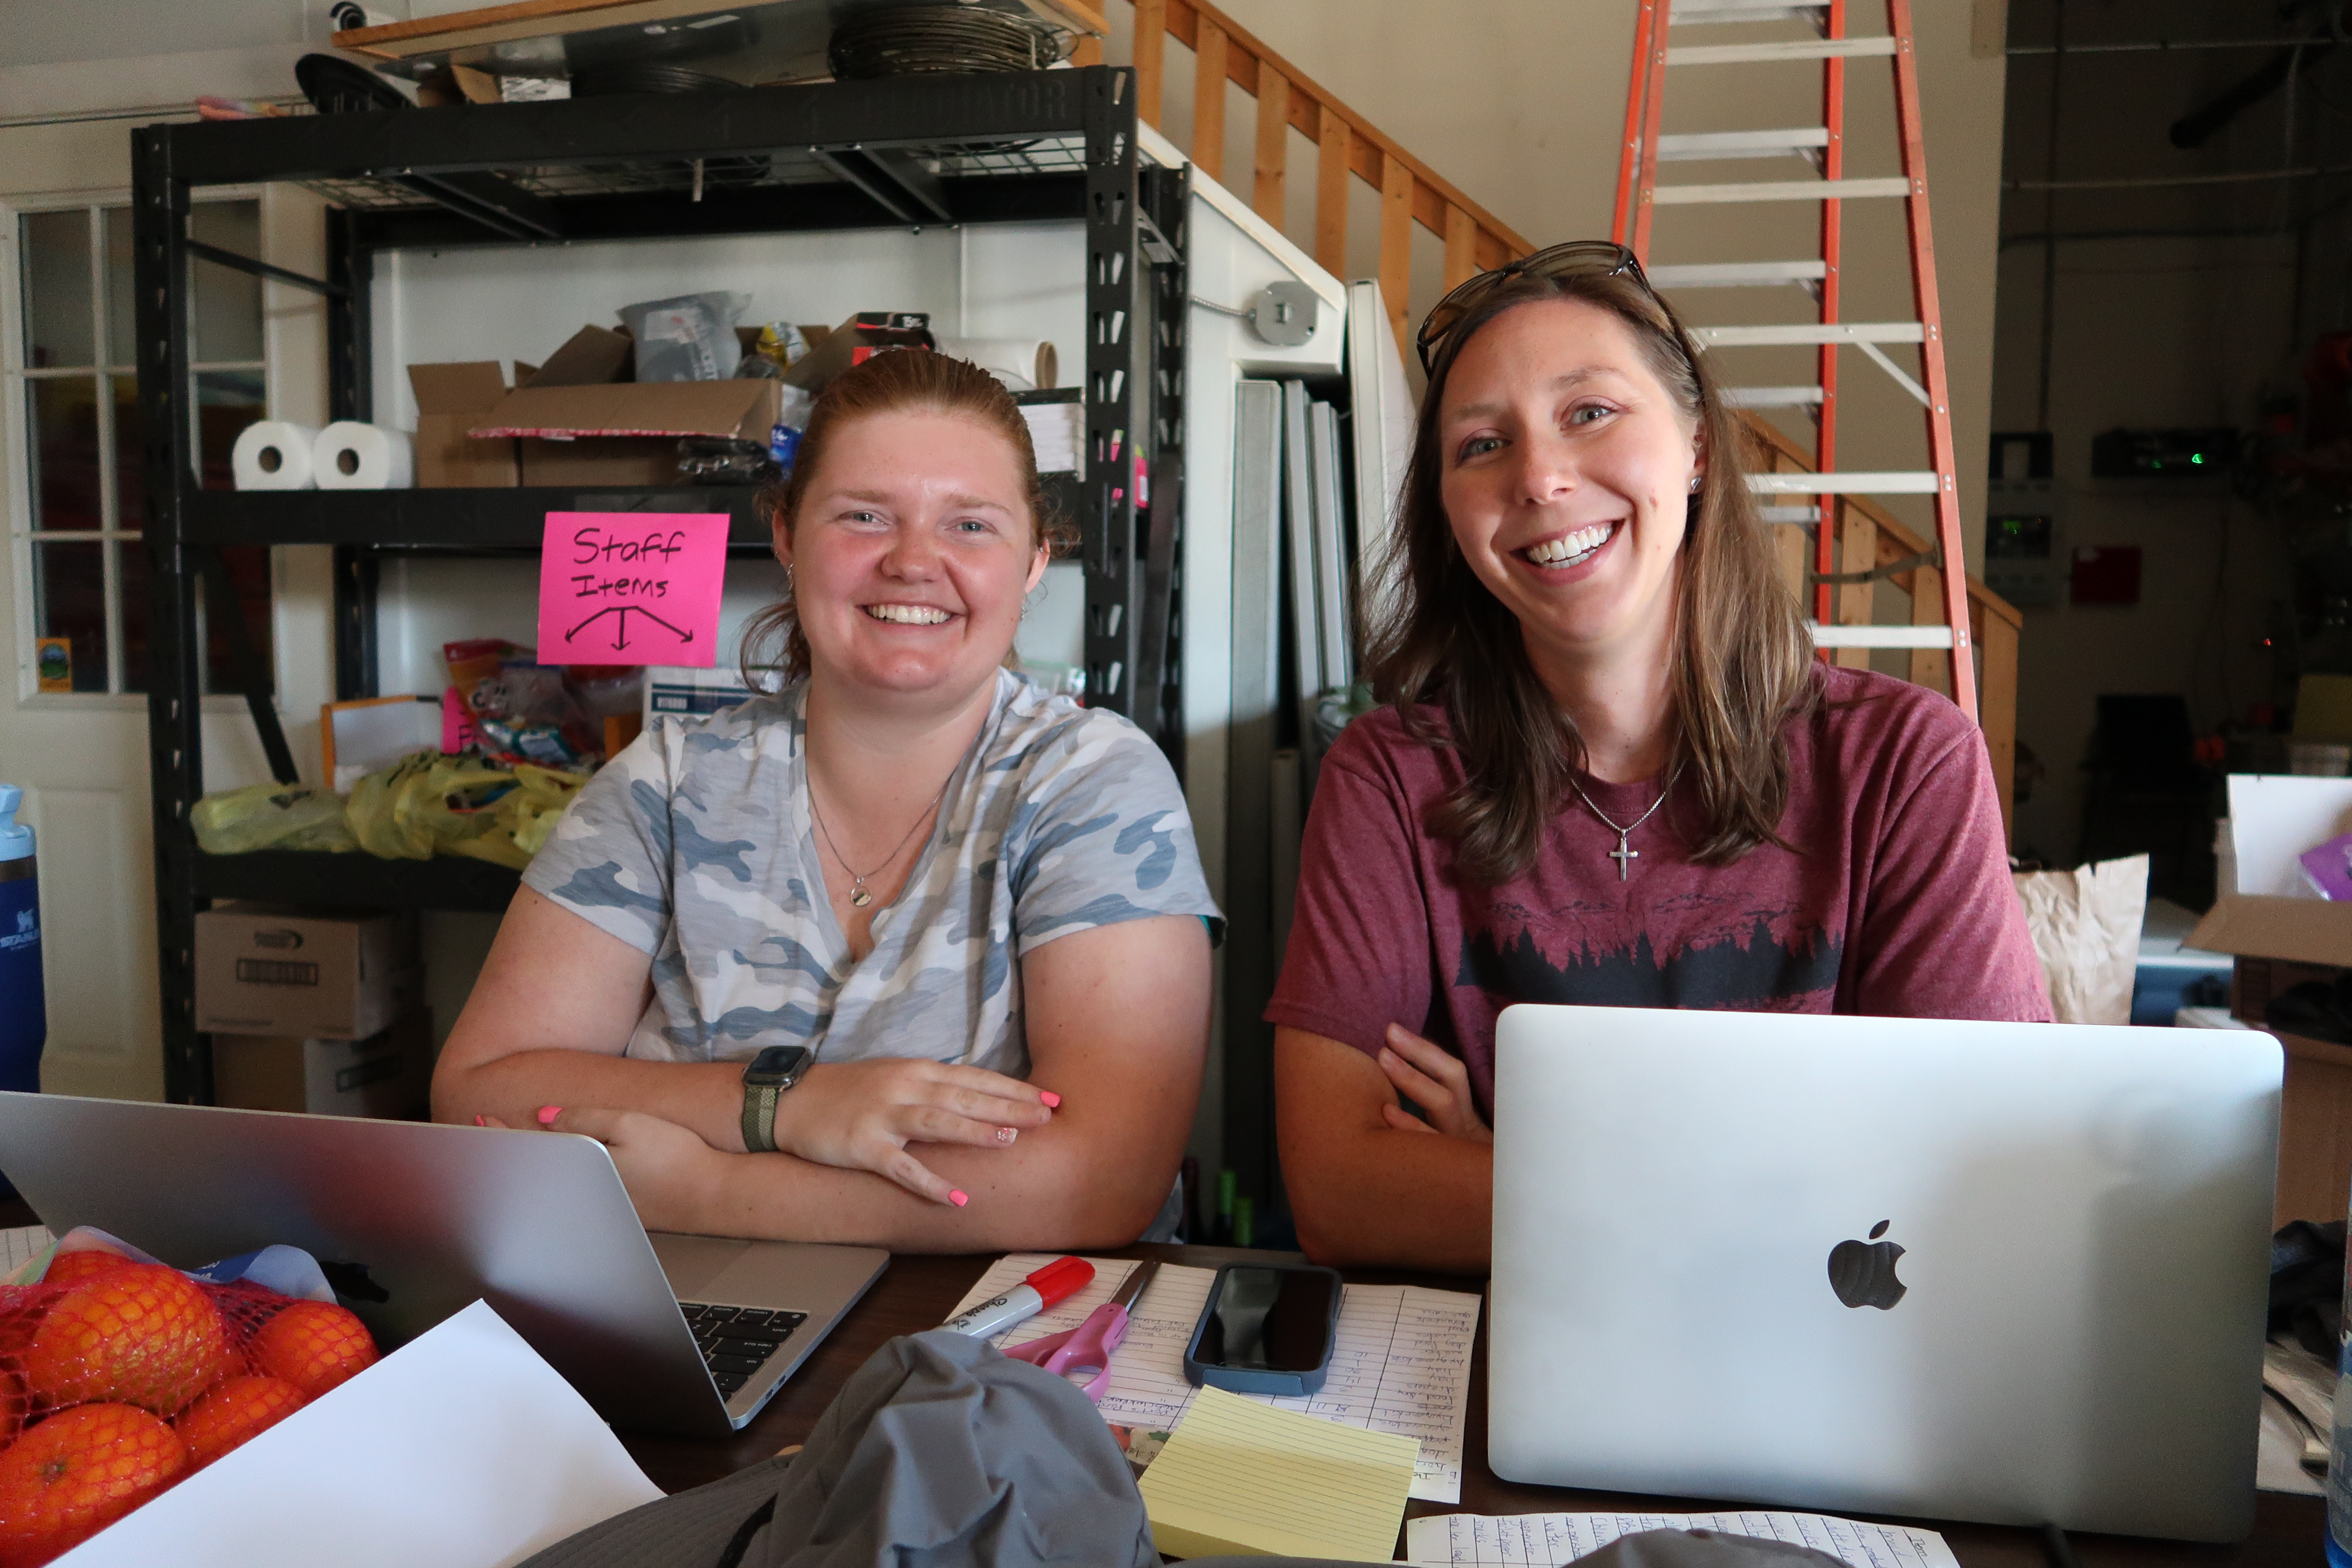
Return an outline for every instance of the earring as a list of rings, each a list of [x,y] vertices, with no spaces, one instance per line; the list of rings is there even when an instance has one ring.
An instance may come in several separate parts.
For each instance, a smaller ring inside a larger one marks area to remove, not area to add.
[[[1689,489],[1691,493],[1696,494],[1702,489],[1703,475],[1695,473],[1691,478],[1689,484]]]

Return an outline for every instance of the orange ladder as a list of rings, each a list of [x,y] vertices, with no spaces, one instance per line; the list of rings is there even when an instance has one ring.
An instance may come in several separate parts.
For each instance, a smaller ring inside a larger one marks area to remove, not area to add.
[[[1744,409],[1809,407],[1816,419],[1815,471],[1751,475],[1750,489],[1776,501],[1762,508],[1767,521],[1813,528],[1813,632],[1821,647],[1947,647],[1953,699],[1973,722],[1979,715],[1943,341],[1936,281],[1910,0],[1885,0],[1886,35],[1848,37],[1845,0],[1640,0],[1612,236],[1633,251],[1659,289],[1805,287],[1819,301],[1815,323],[1696,327],[1691,333],[1704,350],[1776,345],[1817,346],[1819,376],[1814,385],[1727,387],[1730,399]],[[1660,133],[1667,71],[1685,68],[1775,67],[1817,61],[1822,73],[1821,125],[1676,135]],[[1812,200],[1820,205],[1820,257],[1786,261],[1649,265],[1651,216],[1657,206]],[[1924,406],[1929,468],[1915,471],[1840,471],[1835,466],[1840,347],[1856,347]],[[1850,323],[1840,317],[1843,203],[1855,199],[1904,200],[1916,321]],[[1936,497],[1937,546],[1930,559],[1898,563],[1840,579],[1835,573],[1836,519],[1845,495],[1930,494]],[[1900,177],[1848,179],[1843,174],[1846,61],[1891,58],[1903,174]],[[1939,568],[1943,626],[1832,626],[1832,582],[1886,576],[1921,564]],[[1660,162],[1744,160],[1792,156],[1813,163],[1815,178],[1658,186]],[[1669,28],[1809,20],[1817,37],[1790,42],[1670,45]],[[1917,345],[1926,384],[1910,376],[1879,345]]]

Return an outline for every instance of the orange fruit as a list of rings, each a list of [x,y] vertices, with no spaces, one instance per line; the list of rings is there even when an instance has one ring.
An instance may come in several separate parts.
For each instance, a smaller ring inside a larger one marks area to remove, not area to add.
[[[104,1272],[133,1264],[133,1260],[103,1249],[88,1248],[59,1254],[51,1261],[41,1283],[45,1285],[58,1286],[76,1284]]]
[[[186,1446],[191,1468],[202,1468],[253,1437],[307,1403],[304,1394],[291,1384],[271,1376],[248,1375],[229,1377],[204,1394],[174,1420],[173,1427]]]
[[[292,1384],[307,1399],[315,1399],[375,1363],[378,1352],[369,1331],[355,1315],[337,1304],[302,1300],[292,1303],[270,1319],[254,1337],[247,1354],[255,1372]]]
[[[21,1433],[29,1415],[31,1400],[22,1374],[11,1364],[0,1363],[0,1450],[5,1450]]]
[[[47,1306],[19,1363],[37,1405],[48,1408],[95,1401],[120,1401],[170,1416],[231,1368],[226,1327],[217,1309],[201,1289],[175,1270],[158,1265],[124,1264],[74,1285]]]
[[[187,1467],[184,1445],[167,1425],[146,1411],[121,1403],[100,1403],[62,1411],[35,1425],[0,1457],[0,1568],[34,1568],[95,1533],[174,1482]]]

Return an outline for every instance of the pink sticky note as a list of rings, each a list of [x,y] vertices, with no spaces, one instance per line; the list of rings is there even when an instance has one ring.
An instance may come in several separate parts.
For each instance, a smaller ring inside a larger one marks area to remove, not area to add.
[[[651,665],[714,668],[729,521],[726,514],[550,512],[543,537],[538,626],[538,658],[548,664]]]

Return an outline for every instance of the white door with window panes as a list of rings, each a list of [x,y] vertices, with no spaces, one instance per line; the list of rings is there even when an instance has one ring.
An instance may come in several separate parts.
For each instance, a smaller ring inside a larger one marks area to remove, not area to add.
[[[127,122],[0,130],[0,502],[5,501],[10,546],[0,560],[0,628],[15,656],[13,689],[0,695],[0,781],[26,786],[28,820],[38,833],[49,1027],[42,1076],[47,1090],[153,1099],[163,1090],[146,715],[148,585],[144,460],[134,370]],[[234,269],[198,260],[193,267],[191,435],[204,488],[230,488],[229,453],[238,432],[267,411],[315,423],[320,414],[315,302]],[[224,552],[238,601],[265,665],[276,670],[280,713],[314,715],[327,694],[323,553],[250,548]],[[201,191],[191,215],[191,237],[237,253],[318,268],[316,204],[249,191]],[[223,629],[206,625],[205,783],[208,791],[266,780],[269,773],[240,698]],[[101,159],[117,186],[51,191],[15,189],[18,172],[84,171]],[[310,371],[290,385],[280,361],[289,341]],[[315,726],[287,725],[309,773]]]

